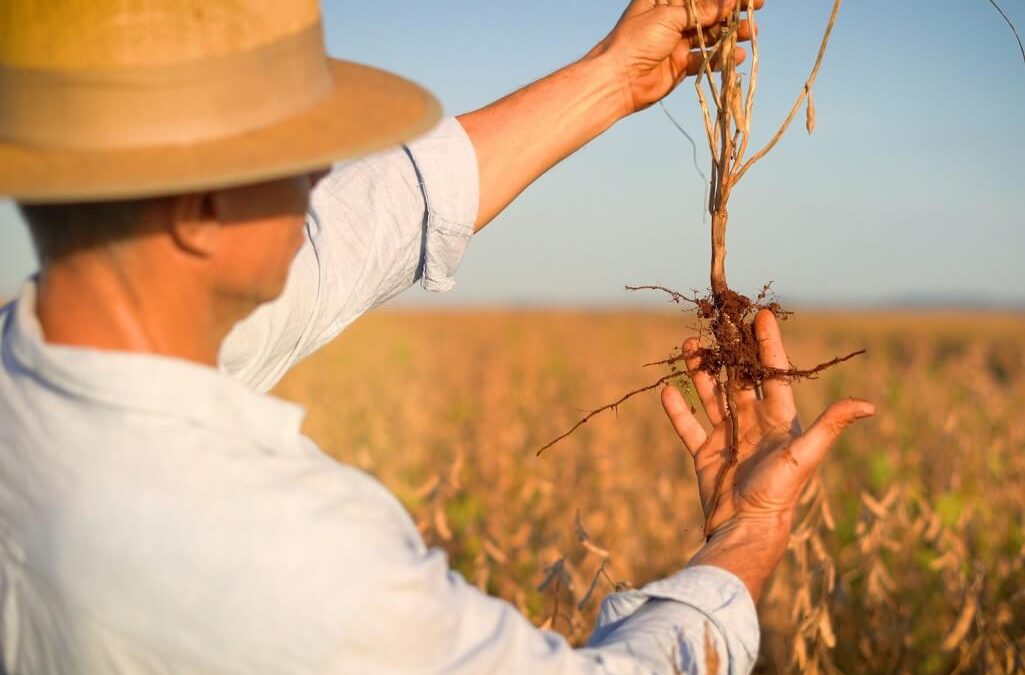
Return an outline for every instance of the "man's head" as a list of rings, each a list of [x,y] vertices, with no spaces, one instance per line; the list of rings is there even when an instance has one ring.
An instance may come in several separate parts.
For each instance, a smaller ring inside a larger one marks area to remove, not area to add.
[[[68,344],[159,353],[214,363],[217,343],[239,319],[282,292],[289,268],[303,238],[303,222],[315,171],[340,160],[362,156],[425,133],[440,118],[440,106],[426,90],[384,71],[327,57],[318,0],[234,0],[230,3],[205,3],[203,12],[179,0],[148,0],[142,3],[119,0],[5,0],[0,19],[0,99],[0,194],[22,204],[42,263],[36,305],[46,339]]]
[[[210,192],[134,200],[61,204],[23,204],[19,205],[28,225],[44,277],[53,269],[89,260],[115,266],[144,267],[152,273],[185,274],[181,285],[201,284],[220,301],[239,305],[240,312],[277,297],[282,289],[292,260],[302,244],[304,219],[312,186],[323,174],[317,173]]]

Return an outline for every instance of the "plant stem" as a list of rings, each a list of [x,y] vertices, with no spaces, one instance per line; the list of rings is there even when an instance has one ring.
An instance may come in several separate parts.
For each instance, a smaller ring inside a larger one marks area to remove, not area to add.
[[[725,271],[726,243],[726,228],[728,220],[728,213],[723,209],[715,212],[712,218],[712,252],[711,275],[711,287],[717,306],[719,303],[719,298],[728,290]]]

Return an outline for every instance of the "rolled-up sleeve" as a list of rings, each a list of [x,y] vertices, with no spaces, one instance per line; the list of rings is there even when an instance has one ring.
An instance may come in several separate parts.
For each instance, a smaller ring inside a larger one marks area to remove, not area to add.
[[[694,568],[643,590],[609,600],[604,605],[619,604],[614,619],[600,627],[587,647],[574,650],[561,635],[535,628],[511,605],[481,593],[447,568],[442,554],[435,550],[411,564],[396,568],[389,560],[376,567],[388,573],[388,581],[373,585],[379,592],[371,612],[359,614],[358,623],[340,641],[329,673],[433,672],[442,675],[479,675],[487,673],[519,673],[535,675],[745,675],[752,670],[757,656],[758,630],[754,606],[741,583],[726,572],[712,568]],[[664,591],[675,597],[661,597]]]
[[[610,595],[603,603],[596,628],[587,645],[609,666],[609,672],[727,673],[734,675],[750,673],[756,661],[759,645],[759,629],[756,608],[746,588],[738,578],[722,569],[708,566],[699,566],[686,569],[671,577],[651,583],[640,590]]]
[[[363,313],[397,295],[419,281],[427,291],[448,291],[454,284],[453,277],[473,232],[479,201],[478,163],[471,141],[457,120],[448,118],[427,135],[410,144],[335,167],[315,188],[306,222],[307,240],[294,262],[284,291],[278,299],[260,307],[229,334],[220,353],[221,369],[259,390],[268,390],[298,361],[323,346]]]

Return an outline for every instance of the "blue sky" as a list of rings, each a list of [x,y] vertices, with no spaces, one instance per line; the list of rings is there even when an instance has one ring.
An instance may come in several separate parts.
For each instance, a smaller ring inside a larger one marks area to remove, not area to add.
[[[732,286],[749,291],[772,279],[782,296],[815,303],[868,303],[895,297],[922,296],[972,297],[994,302],[1025,302],[1025,114],[1025,65],[1009,30],[986,0],[949,0],[939,3],[856,0],[845,3],[816,91],[818,128],[810,139],[800,125],[738,188],[731,211],[728,269]],[[475,240],[463,265],[457,289],[442,299],[414,290],[402,297],[403,303],[635,304],[643,301],[621,290],[625,284],[662,284],[682,289],[707,287],[707,225],[702,222],[702,185],[692,166],[690,147],[656,107],[620,123],[603,137],[553,170]],[[452,114],[479,107],[581,56],[612,27],[626,0],[524,0],[514,3],[392,1],[387,3],[329,1],[324,3],[329,46],[332,54],[388,68],[429,86]],[[783,117],[811,65],[831,3],[826,0],[770,0],[761,17],[763,66],[755,125],[756,138],[765,139]],[[10,295],[35,264],[11,205],[0,203],[0,295]],[[701,140],[693,87],[687,82],[666,101],[673,114]],[[1025,29],[1023,0],[1004,0],[1005,10]]]

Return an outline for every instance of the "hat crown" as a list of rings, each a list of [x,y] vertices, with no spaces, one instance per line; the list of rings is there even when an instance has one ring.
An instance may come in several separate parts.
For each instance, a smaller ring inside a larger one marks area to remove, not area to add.
[[[239,185],[320,170],[337,160],[358,156],[407,140],[431,127],[441,113],[436,100],[421,87],[384,71],[327,57],[318,0],[0,0],[0,194],[30,203],[138,198]]]
[[[305,111],[330,94],[333,84],[325,52],[318,0],[24,0],[0,0],[0,140],[42,147],[95,149],[190,143],[256,130]]]
[[[3,0],[0,4],[0,64],[10,67],[64,71],[159,67],[220,58],[248,51],[279,41],[310,27],[320,20],[318,0],[104,0]]]

